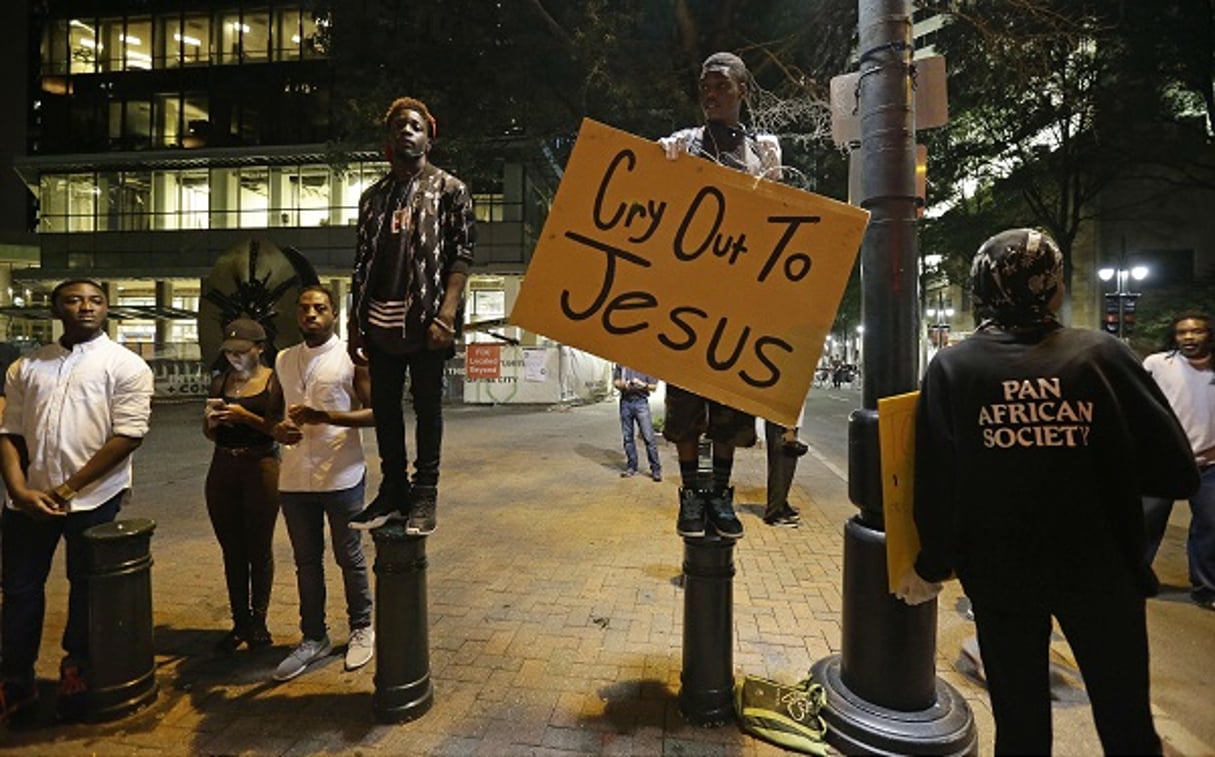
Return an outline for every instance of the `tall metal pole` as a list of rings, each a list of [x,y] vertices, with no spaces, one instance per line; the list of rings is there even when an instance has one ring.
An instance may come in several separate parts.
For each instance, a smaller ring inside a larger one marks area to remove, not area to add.
[[[890,754],[969,754],[978,751],[973,716],[958,692],[935,677],[936,601],[912,607],[895,598],[888,587],[877,427],[877,399],[914,390],[918,379],[919,306],[914,143],[915,139],[911,68],[913,54],[911,0],[859,0],[860,51],[861,203],[872,214],[861,252],[864,358],[862,406],[851,415],[849,432],[849,494],[861,512],[845,525],[841,654],[816,662],[812,673],[827,691],[828,740],[842,752]]]

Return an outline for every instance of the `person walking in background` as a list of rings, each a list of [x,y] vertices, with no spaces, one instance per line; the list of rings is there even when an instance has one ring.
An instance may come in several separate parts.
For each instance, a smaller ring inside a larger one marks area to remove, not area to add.
[[[659,483],[662,479],[662,469],[657,447],[649,402],[650,394],[657,389],[658,380],[651,376],[617,364],[613,368],[613,384],[620,393],[619,409],[626,460],[626,467],[620,476],[631,477],[638,473],[638,459],[635,434],[640,433],[645,444],[652,480]]]
[[[383,476],[377,497],[350,522],[356,529],[372,529],[392,519],[404,519],[407,535],[429,535],[435,531],[443,427],[442,393],[445,362],[454,355],[454,339],[461,328],[464,286],[473,260],[475,225],[473,203],[467,186],[455,177],[429,163],[428,154],[436,134],[435,120],[423,102],[412,98],[399,98],[392,103],[384,119],[390,172],[362,194],[359,205],[358,239],[351,285],[353,305],[348,324],[348,351],[356,365],[369,365],[376,432]],[[415,418],[415,456],[413,481],[409,481],[402,399],[407,374]]]
[[[1191,598],[1197,605],[1215,611],[1215,372],[1213,366],[1211,318],[1203,313],[1186,313],[1171,321],[1166,350],[1148,356],[1143,364],[1164,393],[1187,435],[1194,458],[1201,471],[1201,485],[1190,497],[1191,516],[1187,544]],[[1145,557],[1149,568],[1154,560],[1166,530],[1174,502],[1171,497],[1145,497],[1143,501],[1148,540]]]
[[[45,586],[59,541],[64,539],[69,593],[57,707],[60,720],[73,721],[83,718],[88,679],[89,650],[86,529],[114,520],[132,484],[132,455],[148,432],[154,380],[149,366],[136,354],[110,340],[104,329],[109,307],[102,285],[87,279],[72,279],[58,284],[51,293],[51,315],[63,325],[62,337],[11,363],[5,379],[6,403],[0,428],[0,468],[7,491],[0,544],[3,598],[0,614],[0,723],[25,716],[36,702],[35,670],[45,615]]]
[[[924,377],[918,405],[913,513],[922,546],[912,569],[902,578],[897,595],[912,605],[935,598],[941,582],[955,572],[972,604],[996,728],[996,754],[1048,754],[1052,746],[1049,648],[1053,615],[1075,654],[1091,704],[1098,734],[1106,753],[1161,754],[1161,743],[1152,721],[1145,602],[1151,573],[1143,563],[1144,523],[1140,494],[1185,496],[1198,487],[1198,475],[1185,435],[1162,393],[1127,346],[1107,333],[1062,327],[1054,315],[1063,298],[1063,258],[1054,240],[1036,229],[1007,229],[983,243],[973,261],[971,277],[975,310],[984,316],[972,336],[933,357]]]
[[[272,543],[279,507],[278,493],[279,451],[272,432],[284,413],[283,393],[273,371],[261,361],[267,334],[257,321],[240,317],[225,326],[221,348],[227,365],[212,381],[204,414],[203,433],[216,444],[205,482],[206,507],[223,556],[225,579],[234,627],[216,645],[216,652],[231,653],[244,644],[251,650],[272,645],[266,622],[274,571]]]
[[[302,289],[296,304],[297,323],[304,341],[278,353],[275,368],[287,408],[287,418],[277,424],[273,435],[283,446],[279,483],[279,498],[293,550],[299,595],[302,641],[275,670],[274,679],[285,682],[301,674],[311,662],[327,656],[332,648],[325,621],[324,524],[327,519],[334,556],[343,576],[349,633],[345,662],[347,671],[364,666],[373,656],[372,599],[360,531],[349,529],[349,520],[363,508],[366,469],[359,428],[374,425],[368,368],[354,365],[334,330],[337,308],[331,292],[320,285]]]
[[[797,426],[787,427],[768,420],[764,421],[765,446],[767,469],[766,486],[767,496],[763,519],[764,523],[771,526],[798,527],[801,518],[799,511],[787,501],[796,471],[798,459],[808,451],[808,445],[797,436],[804,419],[804,404],[799,414]]]
[[[676,445],[681,476],[680,507],[675,530],[683,537],[704,536],[707,522],[720,537],[742,538],[743,527],[734,510],[731,480],[736,447],[752,447],[757,441],[754,416],[721,404],[668,383],[663,436]],[[700,101],[706,125],[682,130],[658,140],[671,161],[685,153],[702,157],[752,175],[778,181],[781,173],[781,152],[778,140],[773,135],[757,134],[742,123],[743,107],[753,84],[744,61],[732,53],[720,52],[710,55],[702,65],[699,82]],[[699,438],[706,434],[712,441],[712,486],[706,489],[701,485],[698,472]]]

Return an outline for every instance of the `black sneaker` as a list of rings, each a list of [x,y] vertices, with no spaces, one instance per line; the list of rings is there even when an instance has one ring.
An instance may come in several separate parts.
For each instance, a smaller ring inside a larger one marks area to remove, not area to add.
[[[785,527],[798,527],[800,520],[800,514],[793,508],[786,504],[773,513],[763,516],[764,523],[770,526]]]
[[[709,498],[707,514],[709,523],[722,538],[737,539],[743,537],[743,528],[733,509],[732,503],[733,487],[728,487],[724,489],[713,491]]]
[[[407,520],[405,530],[407,535],[416,536],[428,536],[436,530],[437,524],[437,487],[415,486],[413,490],[412,505]]]
[[[351,529],[364,531],[378,528],[391,520],[403,520],[410,505],[410,492],[408,487],[393,483],[386,482],[381,484],[379,492],[373,501],[359,513],[352,517],[348,524]]]
[[[676,529],[678,534],[683,537],[703,537],[705,533],[705,509],[706,501],[709,491],[680,487],[679,491],[680,505]]]
[[[808,452],[809,448],[807,444],[799,439],[782,442],[782,450],[785,455],[795,457],[799,457],[804,455]]]

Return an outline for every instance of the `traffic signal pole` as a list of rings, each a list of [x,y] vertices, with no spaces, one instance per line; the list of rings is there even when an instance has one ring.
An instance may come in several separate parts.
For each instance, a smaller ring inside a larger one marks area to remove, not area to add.
[[[952,755],[978,752],[973,716],[964,699],[935,675],[936,600],[912,608],[890,593],[887,576],[876,410],[878,398],[913,391],[918,385],[919,282],[916,231],[912,18],[910,0],[859,0],[860,45],[861,205],[872,214],[861,251],[862,299],[864,330],[862,408],[853,412],[849,425],[849,495],[861,512],[845,524],[841,653],[815,663],[812,673],[827,691],[828,742],[844,753]]]

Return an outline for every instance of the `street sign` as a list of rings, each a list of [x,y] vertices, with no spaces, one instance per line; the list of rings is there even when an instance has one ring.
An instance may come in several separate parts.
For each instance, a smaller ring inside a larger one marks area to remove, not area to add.
[[[948,109],[946,63],[944,56],[934,55],[915,60],[914,97],[915,127],[918,131],[948,124]],[[830,84],[830,100],[832,116],[831,128],[833,142],[842,147],[861,141],[861,130],[859,112],[859,95],[860,71],[831,78]]]

